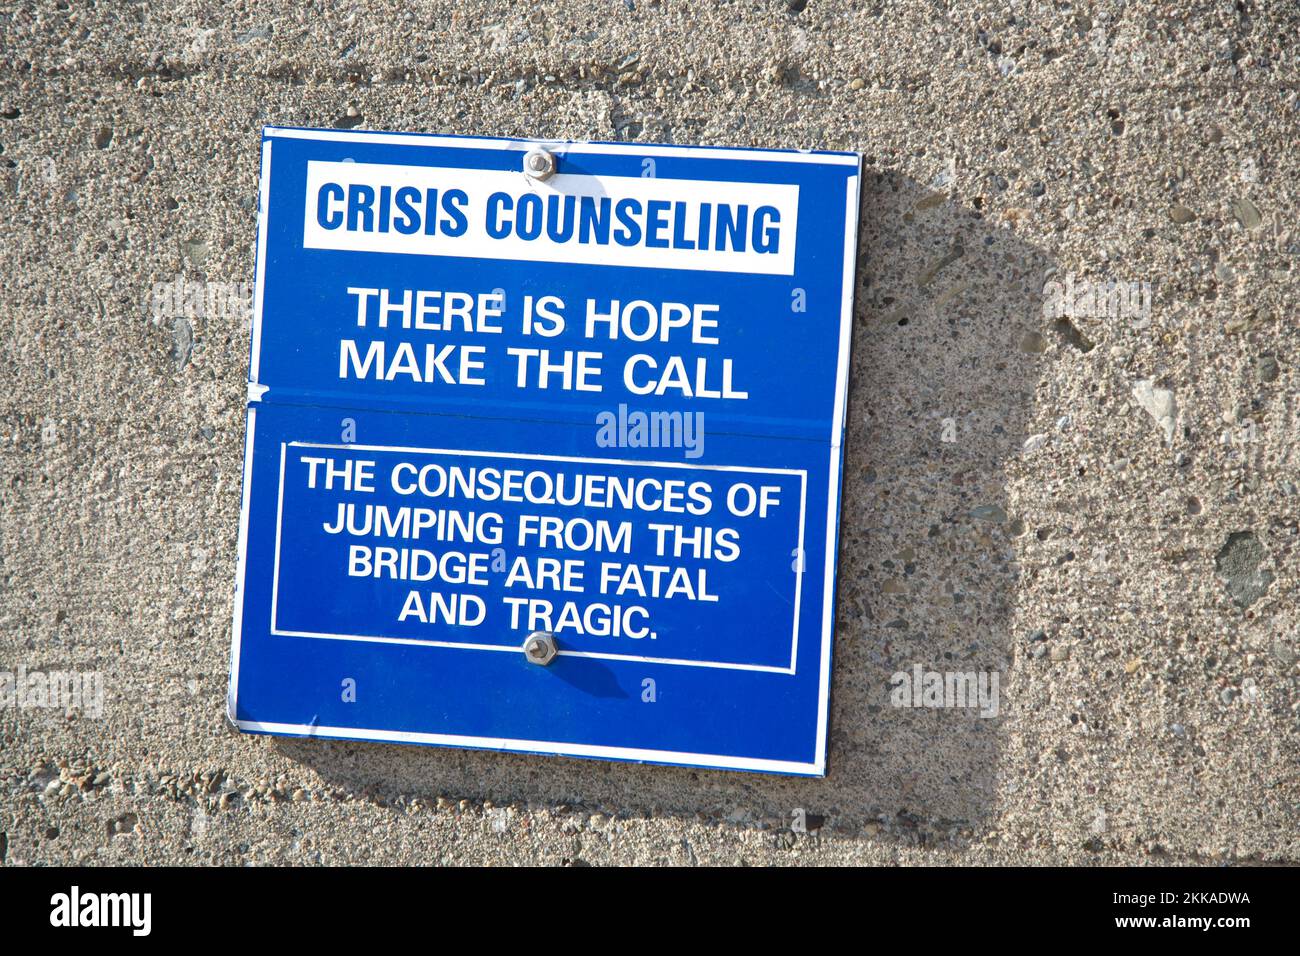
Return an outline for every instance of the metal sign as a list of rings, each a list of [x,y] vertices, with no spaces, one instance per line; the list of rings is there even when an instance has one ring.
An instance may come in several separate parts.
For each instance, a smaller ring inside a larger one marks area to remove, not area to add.
[[[857,154],[575,143],[269,128],[263,137],[255,300],[229,703],[230,717],[243,731],[457,746],[797,774],[825,773],[842,438],[847,385],[859,171]]]

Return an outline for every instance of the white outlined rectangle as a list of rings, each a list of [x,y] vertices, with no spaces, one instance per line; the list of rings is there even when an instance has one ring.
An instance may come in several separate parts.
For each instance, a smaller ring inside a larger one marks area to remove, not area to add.
[[[806,509],[807,470],[596,458],[505,452],[351,444],[331,444],[293,441],[281,442],[275,535],[270,624],[270,634],[280,636],[448,648],[464,650],[519,652],[518,644],[484,644],[372,635],[361,635],[282,629],[277,624],[284,486],[286,457],[289,447],[354,452],[370,452],[493,458],[594,465],[635,466],[749,474],[774,474],[799,476],[800,484],[797,554],[803,556]],[[795,582],[790,662],[786,668],[768,665],[708,661],[561,649],[558,655],[657,664],[755,671],[793,675],[796,671],[804,560],[795,561]]]

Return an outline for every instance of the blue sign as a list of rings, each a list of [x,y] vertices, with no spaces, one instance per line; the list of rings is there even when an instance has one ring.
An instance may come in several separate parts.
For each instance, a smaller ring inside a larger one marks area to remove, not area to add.
[[[808,775],[825,773],[842,447],[849,359],[859,173],[857,154],[560,142],[266,128],[262,148],[258,243],[229,705],[230,719],[247,732],[429,744]]]

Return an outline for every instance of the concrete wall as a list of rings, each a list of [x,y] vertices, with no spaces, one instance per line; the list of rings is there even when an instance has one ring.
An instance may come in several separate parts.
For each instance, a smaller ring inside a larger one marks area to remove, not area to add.
[[[1299,861],[1296,305],[1300,260],[1296,12],[1289,4],[1138,4],[787,2],[387,3],[125,4],[39,1],[0,16],[0,671],[94,671],[105,681],[103,716],[12,706],[0,709],[0,860],[6,862],[819,863]],[[178,276],[220,293],[252,282],[259,128],[273,124],[524,136],[861,150],[865,161],[828,778],[806,780],[468,752],[238,736],[223,719],[240,482],[248,321],[242,308],[157,316],[151,291]],[[1000,715],[891,706],[889,677],[913,668],[999,672]],[[1150,308],[1118,314],[1071,299],[1063,316],[1043,315],[1046,283],[1148,283]],[[799,808],[814,834],[789,830]]]

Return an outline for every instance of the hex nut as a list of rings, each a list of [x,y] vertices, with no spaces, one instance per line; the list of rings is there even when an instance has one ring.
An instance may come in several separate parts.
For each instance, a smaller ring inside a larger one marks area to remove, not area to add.
[[[527,660],[531,663],[542,665],[547,665],[557,656],[558,648],[554,635],[548,632],[536,631],[529,635],[522,645],[522,649]]]
[[[541,181],[549,179],[556,172],[556,164],[554,156],[548,151],[540,147],[534,147],[525,154],[523,161],[523,171],[531,178]]]

